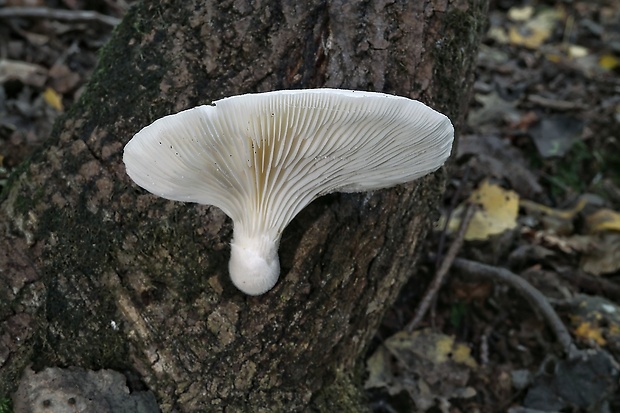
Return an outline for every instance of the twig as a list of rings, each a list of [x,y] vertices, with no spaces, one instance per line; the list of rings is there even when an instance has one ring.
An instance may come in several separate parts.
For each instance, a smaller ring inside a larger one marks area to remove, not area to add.
[[[562,321],[544,295],[527,281],[523,278],[506,269],[487,265],[481,263],[460,258],[456,258],[453,263],[453,267],[467,274],[483,276],[495,280],[499,280],[509,285],[519,292],[542,316],[546,321],[554,333],[565,353],[570,358],[576,357],[580,353],[577,349],[573,342],[570,334]]]
[[[580,291],[587,293],[591,293],[609,298],[610,300],[620,301],[620,286],[616,283],[605,278],[590,275],[580,270],[574,270],[569,270],[559,272],[561,276],[569,281],[580,289]]]
[[[467,207],[463,216],[458,230],[454,240],[447,252],[438,269],[433,280],[427,289],[415,312],[413,319],[406,325],[406,330],[411,333],[419,324],[422,320],[441,286],[453,262],[461,248],[463,243],[466,231],[476,210],[476,206],[470,202]]]
[[[121,20],[117,18],[99,13],[95,11],[83,10],[72,10],[56,9],[44,7],[5,7],[0,9],[0,18],[14,18],[18,17],[27,18],[43,18],[70,21],[82,21],[86,22],[95,21],[111,26],[116,26]]]
[[[442,258],[445,241],[446,239],[448,226],[453,213],[456,208],[459,199],[463,191],[465,186],[465,182],[467,182],[471,168],[469,162],[466,167],[460,184],[453,195],[446,215],[446,219],[441,233],[439,239],[437,250],[437,257],[435,263],[435,267],[438,268],[440,264]]]
[[[557,100],[550,99],[539,95],[529,95],[528,100],[533,103],[544,107],[559,110],[584,109],[584,105],[580,103],[571,101]]]

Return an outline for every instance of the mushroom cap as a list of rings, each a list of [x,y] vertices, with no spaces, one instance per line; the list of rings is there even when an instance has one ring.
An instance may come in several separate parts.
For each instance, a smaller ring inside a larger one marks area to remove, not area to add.
[[[152,193],[167,199],[213,205],[222,209],[234,222],[230,270],[234,284],[248,294],[261,294],[274,286],[279,274],[277,250],[282,231],[298,212],[318,196],[333,192],[359,192],[389,187],[414,180],[439,168],[449,156],[453,140],[453,126],[447,117],[415,100],[381,93],[328,89],[279,91],[230,97],[164,117],[143,128],[125,147],[124,160],[128,174],[138,185]],[[248,262],[257,264],[264,279],[256,283],[261,276],[249,275]],[[253,261],[258,256],[264,263]]]

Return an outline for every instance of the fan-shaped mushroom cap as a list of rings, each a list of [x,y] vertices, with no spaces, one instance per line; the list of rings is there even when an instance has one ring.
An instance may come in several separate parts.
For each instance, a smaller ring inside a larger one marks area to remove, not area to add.
[[[449,156],[453,139],[453,128],[448,118],[416,100],[379,93],[330,89],[312,89],[249,94],[227,98],[159,119],[137,133],[125,147],[124,160],[128,174],[138,185],[152,193],[167,199],[213,205],[222,209],[235,222],[229,269],[233,283],[246,294],[259,295],[271,289],[278,279],[280,268],[277,250],[282,232],[297,213],[317,197],[332,192],[358,192],[384,188],[411,181],[438,169]]]

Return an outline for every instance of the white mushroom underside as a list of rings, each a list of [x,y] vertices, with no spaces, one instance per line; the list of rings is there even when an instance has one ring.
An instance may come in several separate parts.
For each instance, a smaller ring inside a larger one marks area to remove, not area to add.
[[[142,129],[126,146],[124,156],[128,174],[138,185],[155,194],[167,199],[213,205],[220,208],[233,219],[235,226],[234,240],[265,238],[274,242],[277,257],[277,245],[282,231],[298,212],[318,196],[336,191],[349,192],[367,191],[387,187],[414,180],[439,168],[449,156],[453,138],[453,128],[448,118],[417,101],[385,94],[331,89],[314,89],[299,91],[281,91],[231,97],[165,117]],[[272,251],[273,245],[263,247]]]

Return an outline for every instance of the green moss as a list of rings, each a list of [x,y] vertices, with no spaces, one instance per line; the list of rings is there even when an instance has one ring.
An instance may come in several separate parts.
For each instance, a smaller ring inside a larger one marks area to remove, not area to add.
[[[0,413],[10,413],[13,411],[12,406],[11,399],[8,397],[0,397]]]
[[[478,1],[473,4],[471,9],[466,11],[455,9],[448,13],[444,22],[445,30],[441,31],[447,34],[438,40],[433,51],[433,57],[435,64],[433,79],[435,84],[439,84],[435,98],[438,107],[446,110],[450,117],[455,118],[460,114],[459,104],[463,99],[455,98],[463,95],[463,86],[469,88],[472,79],[462,79],[466,73],[473,74],[473,66],[476,61],[479,41],[487,21],[487,1]],[[466,80],[465,84],[460,80]]]
[[[338,371],[332,382],[324,386],[317,394],[312,401],[309,411],[314,412],[331,412],[354,413],[361,413],[370,411],[365,397],[361,389],[361,366],[354,377],[341,371]]]
[[[114,124],[122,113],[118,108],[132,108],[126,114],[149,120],[164,113],[153,114],[154,102],[158,102],[161,91],[155,87],[169,70],[169,62],[161,58],[161,48],[165,48],[165,41],[164,28],[153,27],[154,19],[148,19],[149,12],[140,9],[148,6],[140,1],[136,6],[131,8],[119,26],[115,28],[112,38],[100,51],[98,65],[85,91],[77,102],[69,111],[66,116],[75,119],[83,118],[84,113],[88,113],[88,123],[84,129],[89,133],[95,126],[110,125]],[[144,38],[153,34],[161,47],[131,47],[132,44],[138,45],[148,41]],[[135,81],[146,87],[132,87],[132,93],[127,93],[128,84]],[[56,129],[54,135],[58,136],[60,131]]]
[[[103,288],[105,273],[123,248],[124,234],[133,233],[141,239],[153,240],[144,246],[136,258],[144,270],[155,277],[159,274],[179,282],[166,288],[174,290],[182,300],[190,301],[205,288],[195,281],[198,276],[189,266],[182,268],[157,260],[157,246],[164,245],[171,249],[169,256],[197,260],[200,253],[197,244],[181,245],[182,241],[169,241],[177,239],[174,231],[190,230],[152,220],[140,227],[141,223],[128,224],[120,231],[117,224],[104,217],[102,212],[93,213],[86,207],[96,189],[85,187],[77,199],[71,199],[76,208],[60,208],[52,205],[39,217],[36,240],[49,240],[52,233],[58,236],[57,245],[44,252],[42,269],[47,287],[46,307],[43,311],[47,328],[37,339],[34,365],[75,364],[94,369],[102,367],[122,369],[126,363],[127,351],[122,339],[110,325],[117,317],[117,307],[112,293]],[[115,31],[109,43],[101,50],[99,64],[85,92],[80,99],[55,126],[51,142],[57,143],[68,118],[84,122],[72,132],[86,142],[96,128],[105,128],[108,135],[98,138],[97,145],[119,142],[112,126],[122,117],[135,117],[135,122],[142,124],[166,111],[174,102],[162,104],[158,85],[166,72],[170,72],[169,63],[162,59],[162,51],[172,39],[164,35],[166,28],[154,26],[156,19],[149,19],[148,15],[159,12],[143,2],[132,8]],[[73,157],[65,150],[62,160],[62,174],[78,174],[83,164],[83,157]],[[37,203],[27,192],[16,204],[22,213]],[[118,184],[111,199],[116,199],[127,189]],[[34,199],[45,195],[44,188],[35,188]],[[135,81],[146,87],[131,86],[132,93],[127,93],[128,85]],[[149,41],[162,47],[137,47]],[[69,191],[65,196],[68,200],[76,195]],[[51,179],[61,183],[63,178],[59,176]],[[96,157],[98,148],[90,148]]]
[[[116,367],[123,366],[126,353],[122,337],[111,327],[111,321],[117,319],[117,309],[113,294],[102,287],[104,272],[116,246],[121,242],[113,226],[105,224],[103,217],[95,218],[84,208],[72,210],[66,209],[49,208],[41,218],[41,225],[35,235],[36,239],[48,240],[50,233],[60,234],[57,247],[48,249],[43,256],[44,265],[42,271],[47,287],[46,307],[42,311],[48,328],[40,334],[34,355],[33,364],[42,366],[75,362],[87,368]],[[94,220],[98,225],[90,225]],[[105,233],[109,236],[100,236]]]

